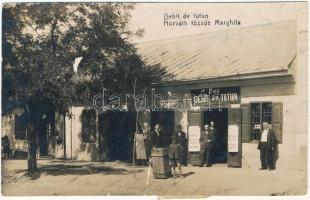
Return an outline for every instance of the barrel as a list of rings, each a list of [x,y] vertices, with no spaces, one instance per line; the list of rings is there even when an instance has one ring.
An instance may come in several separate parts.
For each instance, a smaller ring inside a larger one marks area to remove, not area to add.
[[[169,148],[154,148],[151,153],[152,161],[153,174],[154,178],[159,179],[165,179],[171,177],[171,169],[169,164],[168,149]]]

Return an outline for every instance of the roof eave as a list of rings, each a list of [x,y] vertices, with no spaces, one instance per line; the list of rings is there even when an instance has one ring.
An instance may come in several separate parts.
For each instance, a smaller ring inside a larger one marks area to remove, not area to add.
[[[243,74],[236,74],[232,75],[215,77],[205,78],[200,78],[188,80],[175,80],[161,81],[156,83],[152,83],[152,86],[156,87],[156,86],[160,87],[165,85],[174,86],[188,84],[198,84],[202,82],[207,82],[234,81],[238,81],[238,80],[242,81],[246,80],[259,79],[275,77],[292,77],[287,81],[292,81],[293,79],[293,75],[289,73],[287,69],[283,69],[281,70],[277,70],[264,72],[260,72]]]

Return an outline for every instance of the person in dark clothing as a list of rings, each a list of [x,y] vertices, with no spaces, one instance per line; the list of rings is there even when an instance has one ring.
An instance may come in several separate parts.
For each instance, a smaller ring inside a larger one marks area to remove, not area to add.
[[[207,124],[204,125],[204,129],[201,133],[200,140],[199,138],[201,148],[200,150],[200,154],[201,166],[200,164],[201,168],[206,162],[206,167],[211,167],[210,158],[210,154],[212,149],[212,145],[214,138],[214,137],[210,131],[209,125]]]
[[[10,141],[7,135],[6,134],[3,138],[2,136],[2,147],[3,159],[10,159],[11,157],[12,152],[11,148]]]
[[[175,167],[177,166],[179,170],[179,176],[182,177],[181,160],[182,151],[182,147],[181,145],[177,143],[177,139],[175,135],[173,135],[171,139],[172,139],[172,144],[169,145],[169,149],[168,153],[170,164],[170,165],[173,169],[173,178],[176,178],[176,174]]]
[[[162,148],[163,146],[162,136],[162,132],[160,130],[160,125],[157,123],[154,128],[154,129],[151,133],[151,141],[150,141],[152,148]]]
[[[275,134],[273,130],[272,130],[267,122],[264,122],[263,125],[263,131],[262,131],[258,145],[258,149],[260,150],[260,156],[261,166],[260,170],[264,170],[267,169],[271,170],[275,170],[275,159],[274,157],[277,146],[277,142]]]
[[[186,135],[182,130],[182,129],[181,125],[178,125],[177,128],[177,132],[174,134],[176,138],[177,143],[181,145],[182,149],[181,156],[181,164],[185,165],[186,167],[187,163],[187,140]]]
[[[210,152],[209,157],[210,155],[209,161],[210,159],[210,164],[214,162],[215,160],[215,154],[219,149],[218,143],[219,143],[220,138],[218,138],[218,134],[217,129],[215,126],[214,122],[212,121],[211,120],[209,130],[211,137],[212,135],[212,139],[211,143],[212,143],[210,146]]]
[[[144,122],[143,125],[143,132],[145,133],[145,137],[146,137],[145,141],[146,151],[147,159],[148,161],[151,156],[151,133],[149,129],[149,126],[147,122]]]

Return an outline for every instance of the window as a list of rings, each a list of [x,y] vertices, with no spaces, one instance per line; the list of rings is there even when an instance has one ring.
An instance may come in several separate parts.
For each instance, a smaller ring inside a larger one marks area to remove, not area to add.
[[[283,102],[255,102],[250,104],[244,103],[240,105],[242,112],[241,128],[242,136],[242,142],[247,142],[256,141],[260,139],[260,135],[262,130],[262,123],[265,121],[269,123],[274,131],[278,142],[282,144],[283,137],[282,139],[283,133]]]
[[[26,131],[27,125],[26,114],[21,114],[23,115],[18,116],[20,115],[15,115],[15,139],[26,140],[27,138]]]
[[[96,140],[96,112],[93,110],[83,110],[82,115],[82,141],[85,142],[95,142]]]
[[[262,123],[266,121],[267,122],[270,124],[272,124],[272,103],[270,102],[263,102],[259,103],[252,103],[251,106],[251,139],[254,140],[259,140],[262,129]]]
[[[262,122],[269,122],[267,123],[272,124],[272,103],[262,103]]]

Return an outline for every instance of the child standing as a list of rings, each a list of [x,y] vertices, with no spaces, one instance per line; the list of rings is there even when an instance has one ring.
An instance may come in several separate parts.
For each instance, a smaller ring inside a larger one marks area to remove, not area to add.
[[[175,167],[177,166],[179,170],[179,174],[181,178],[182,176],[181,162],[180,164],[181,158],[182,148],[180,144],[177,144],[177,141],[176,136],[173,135],[172,138],[172,144],[169,145],[169,154],[170,166],[173,167],[173,178],[176,178],[176,174]]]

